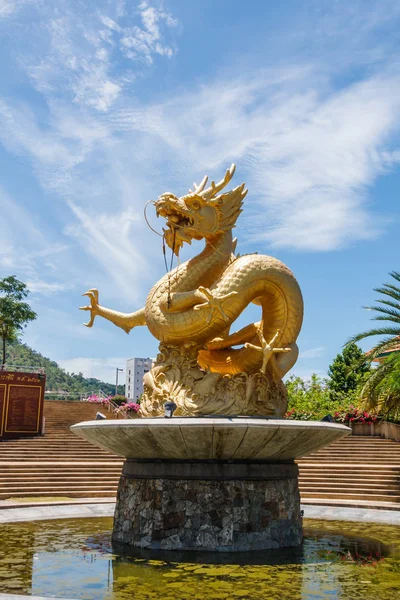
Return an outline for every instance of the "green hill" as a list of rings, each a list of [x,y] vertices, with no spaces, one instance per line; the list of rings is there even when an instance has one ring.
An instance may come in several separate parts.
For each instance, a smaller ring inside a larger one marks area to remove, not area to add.
[[[41,367],[45,370],[46,378],[46,390],[61,392],[66,392],[71,396],[79,398],[81,394],[102,391],[108,395],[115,395],[115,385],[103,382],[95,378],[87,378],[83,377],[82,373],[76,374],[67,372],[63,369],[55,362],[45,357],[25,344],[15,341],[7,346],[7,365],[33,367],[37,368]],[[118,394],[125,394],[125,386],[122,385],[118,387]]]

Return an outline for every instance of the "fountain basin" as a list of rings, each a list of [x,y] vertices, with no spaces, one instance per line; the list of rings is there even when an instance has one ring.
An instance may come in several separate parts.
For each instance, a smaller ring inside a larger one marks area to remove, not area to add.
[[[169,418],[151,418],[118,420],[88,421],[72,425],[71,430],[79,436],[95,445],[129,459],[146,460],[181,460],[196,461],[213,460],[290,461],[316,451],[350,433],[351,429],[341,424],[312,421],[301,421],[245,417],[181,417]]]
[[[116,545],[157,550],[194,550],[224,552],[233,552],[295,546],[301,545],[303,536],[298,485],[298,468],[293,460],[318,449],[348,434],[351,429],[339,424],[244,417],[222,417],[148,418],[133,420],[108,420],[83,422],[70,427],[76,434],[92,443],[126,458],[119,483],[112,540]]]

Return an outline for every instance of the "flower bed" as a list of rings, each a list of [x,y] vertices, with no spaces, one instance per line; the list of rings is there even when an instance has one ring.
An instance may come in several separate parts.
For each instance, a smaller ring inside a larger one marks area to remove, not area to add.
[[[133,418],[137,417],[140,409],[140,405],[136,403],[132,402],[126,402],[121,404],[119,408],[117,409],[116,410],[117,417],[120,416],[123,418],[130,417],[128,418]]]
[[[361,410],[354,407],[351,405],[347,411],[336,411],[333,416],[334,420],[341,423],[351,426],[358,424],[363,425],[372,425],[377,424],[381,421],[381,417],[379,415],[371,414],[366,411]]]
[[[81,400],[85,402],[98,404],[103,405],[109,405],[111,396],[107,397],[102,397],[95,394],[91,394],[93,395],[86,397],[88,398]]]
[[[335,422],[342,423],[352,428],[352,435],[357,436],[379,436],[387,439],[391,439],[400,442],[400,424],[394,422],[386,421],[382,415],[372,414],[357,408],[351,406],[346,410],[340,410],[333,413],[333,419]],[[320,416],[312,412],[300,411],[295,409],[291,409],[285,413],[284,418],[296,420],[320,420]]]

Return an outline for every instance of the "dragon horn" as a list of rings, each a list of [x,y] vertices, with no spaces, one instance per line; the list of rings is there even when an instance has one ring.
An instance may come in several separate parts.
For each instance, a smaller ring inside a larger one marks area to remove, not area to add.
[[[210,200],[215,197],[217,193],[223,189],[231,180],[234,174],[236,166],[232,163],[231,167],[227,170],[224,177],[221,181],[216,184],[213,180],[209,187],[200,194],[205,199]]]
[[[189,192],[192,193],[199,194],[203,191],[208,180],[208,175],[204,176],[200,184],[198,186],[194,181],[193,186],[193,190],[190,189]]]

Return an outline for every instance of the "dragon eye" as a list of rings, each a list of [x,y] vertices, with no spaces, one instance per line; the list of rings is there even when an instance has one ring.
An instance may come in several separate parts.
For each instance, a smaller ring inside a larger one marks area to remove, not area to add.
[[[191,208],[194,210],[198,210],[202,207],[201,206],[200,202],[196,201],[195,201],[191,203]]]

